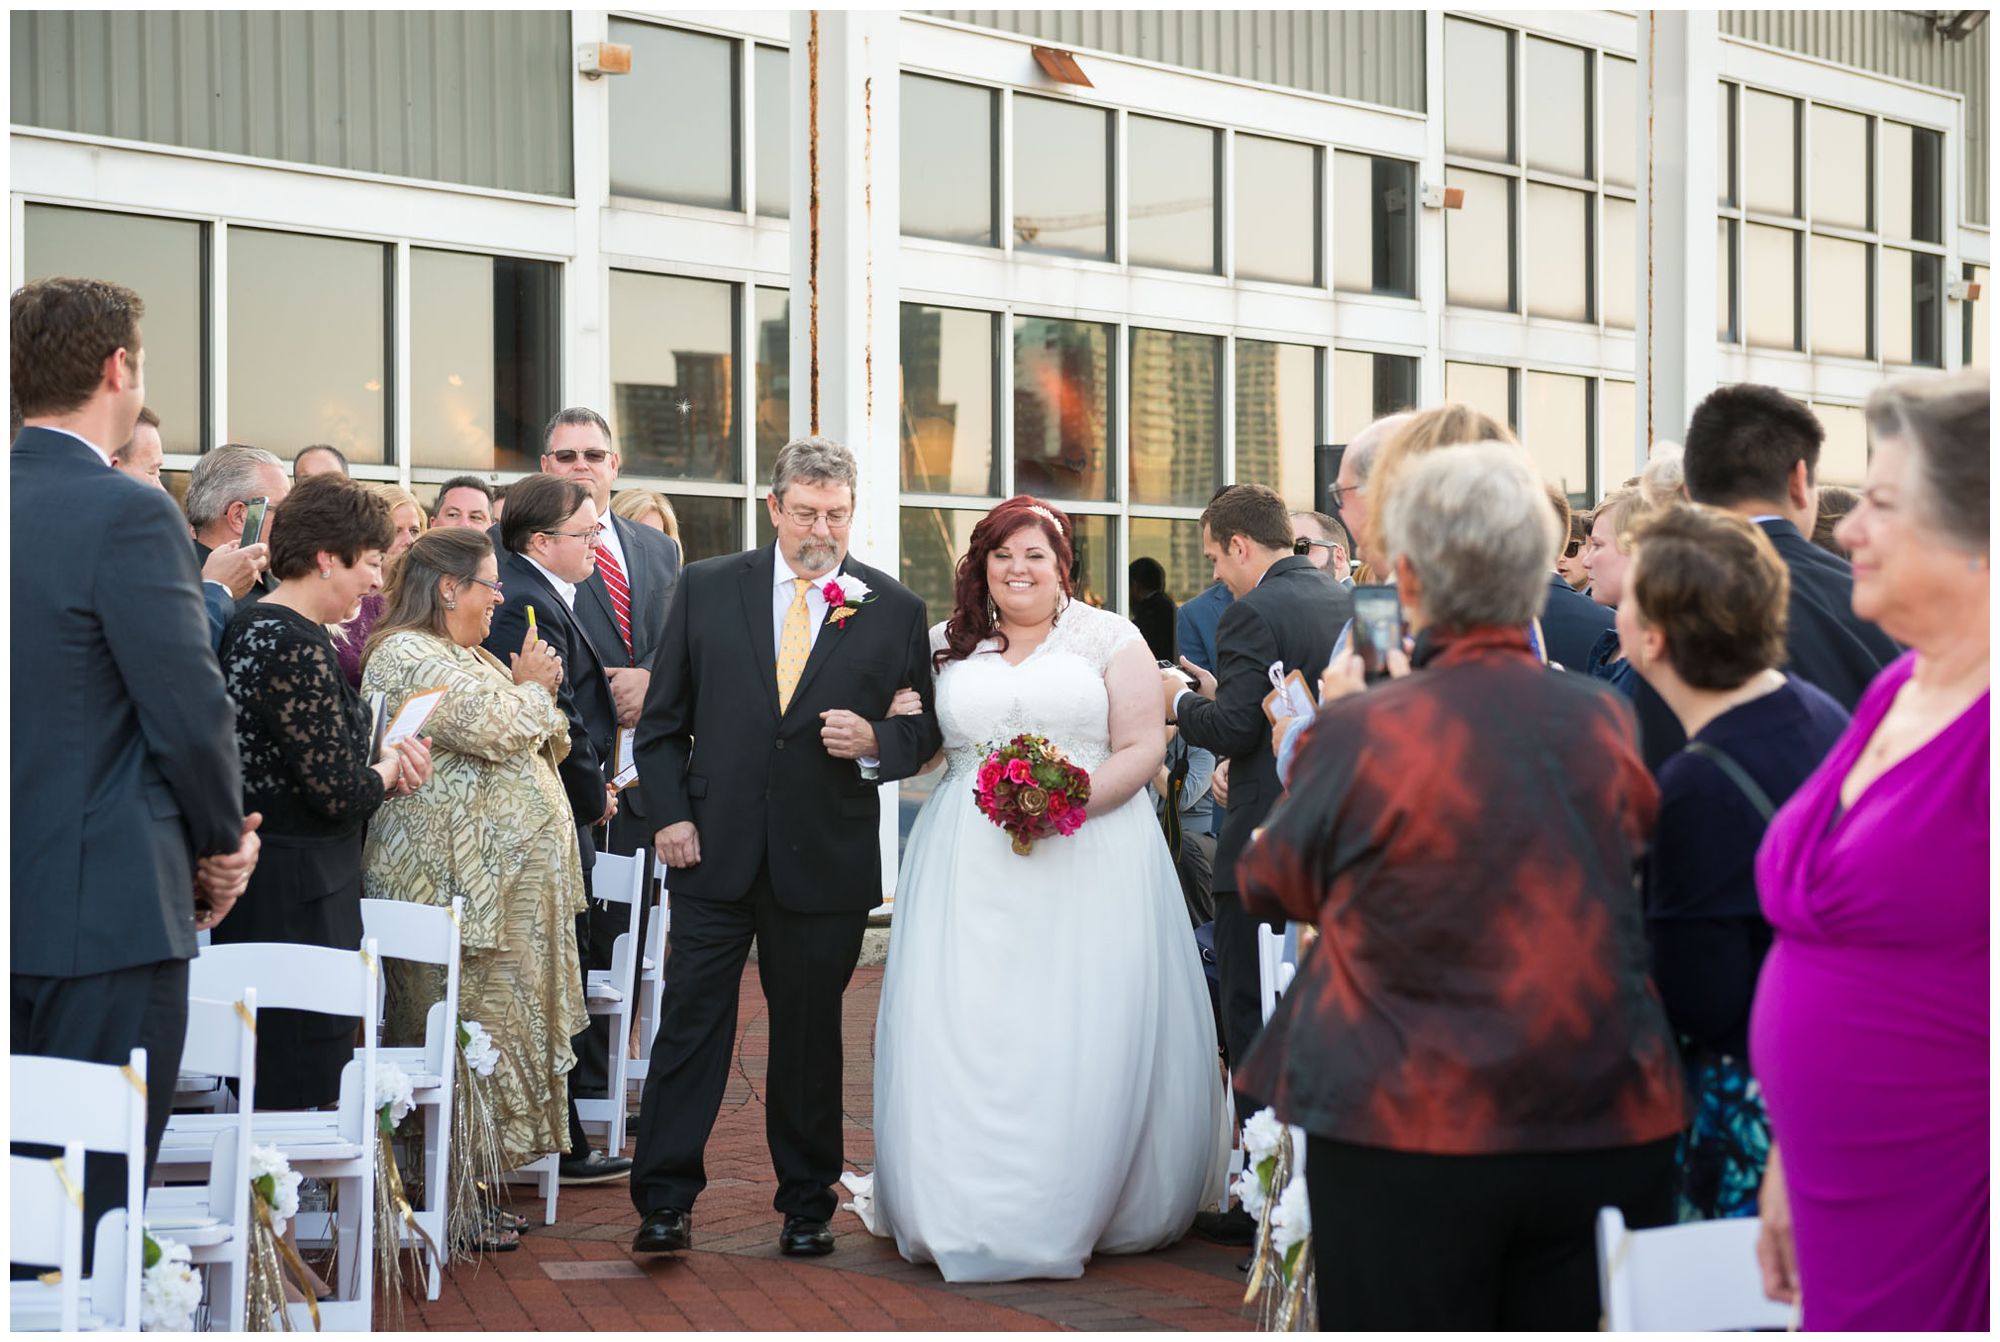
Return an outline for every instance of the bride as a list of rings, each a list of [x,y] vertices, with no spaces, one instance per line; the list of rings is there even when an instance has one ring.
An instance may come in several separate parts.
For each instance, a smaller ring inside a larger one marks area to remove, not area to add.
[[[1092,1253],[1138,1253],[1174,1242],[1188,1230],[1200,1204],[1220,1194],[1227,1139],[1211,1009],[1171,859],[1143,788],[1161,762],[1165,742],[1155,661],[1127,619],[1068,599],[1072,527],[1059,510],[1023,495],[999,505],[978,524],[958,568],[952,619],[932,630],[947,773],[915,823],[904,861],[876,1031],[873,1176],[845,1176],[863,1221],[913,1262],[933,1262],[951,1282],[1079,1277]],[[1025,858],[974,805],[974,774],[988,750],[1025,731],[1045,736],[1091,775],[1088,821],[1072,836],[1039,840]]]

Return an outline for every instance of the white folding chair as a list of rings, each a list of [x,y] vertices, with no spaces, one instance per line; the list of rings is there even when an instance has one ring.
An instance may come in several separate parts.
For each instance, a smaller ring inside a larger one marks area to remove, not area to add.
[[[1275,1011],[1277,1001],[1295,977],[1298,942],[1296,925],[1288,924],[1284,932],[1275,932],[1260,922],[1256,927],[1259,968],[1259,988],[1261,1019],[1267,1023]],[[1234,1113],[1234,1088],[1231,1084],[1227,1098],[1232,1118],[1232,1140],[1223,1192],[1217,1209],[1226,1213],[1231,1196],[1230,1189],[1235,1177],[1246,1169],[1246,1155],[1242,1146],[1242,1126],[1249,1116]],[[1294,1128],[1295,1162],[1302,1165],[1304,1157],[1304,1134]]]
[[[124,1066],[23,1055],[10,1057],[10,1141],[60,1148],[62,1165],[29,1157],[12,1157],[10,1262],[41,1266],[56,1263],[60,1278],[10,1283],[10,1324],[14,1330],[137,1330],[143,1262],[141,1216],[144,1203],[146,1052],[135,1048]],[[84,1164],[86,1153],[122,1155],[126,1163],[126,1206],[99,1219],[90,1277],[83,1276]],[[51,1193],[61,1202],[51,1216]]]
[[[606,1153],[616,1156],[623,1151],[627,1109],[627,1047],[636,1001],[637,968],[641,957],[637,926],[644,896],[646,863],[642,851],[628,855],[598,854],[592,876],[593,898],[628,907],[628,929],[614,940],[610,969],[588,971],[586,1001],[589,1014],[606,1018],[609,1024],[606,1098],[575,1100],[579,1120],[587,1126],[603,1125]]]
[[[638,1032],[640,1056],[627,1062],[628,1105],[647,1079],[653,1044],[659,1028],[664,997],[664,968],[670,924],[670,915],[665,866],[656,863],[653,877],[654,899],[652,917],[646,922],[645,951],[639,970],[638,1001]]]
[[[1599,1212],[1597,1233],[1601,1293],[1608,1331],[1727,1331],[1782,1330],[1795,1323],[1792,1306],[1766,1299],[1755,1252],[1761,1222],[1755,1218],[1715,1220],[1636,1231],[1628,1229],[1620,1209],[1608,1206]]]
[[[222,1001],[191,997],[183,1063],[189,1069],[223,1079],[239,1079],[241,1101],[234,1113],[200,1123],[200,1135],[190,1140],[210,1142],[207,1183],[154,1188],[149,1191],[144,1228],[156,1238],[167,1235],[188,1247],[192,1264],[206,1269],[210,1321],[234,1333],[246,1330],[247,1259],[251,1225],[249,1173],[256,1051],[256,991],[248,988],[240,1000]],[[168,1132],[191,1130],[191,1115],[169,1120]],[[191,1159],[177,1163],[177,1174],[193,1173],[197,1164]]]
[[[533,1188],[532,1196],[544,1202],[546,1226],[556,1223],[560,1183],[559,1163],[562,1153],[552,1153],[504,1174],[503,1182],[512,1185],[527,1185]]]
[[[262,1011],[278,1008],[361,1018],[361,1043],[342,1072],[337,1108],[317,1111],[255,1110],[250,1121],[255,1142],[278,1147],[298,1174],[335,1184],[338,1199],[335,1214],[303,1213],[296,1220],[302,1245],[329,1229],[340,1250],[333,1297],[317,1303],[321,1328],[330,1331],[371,1330],[374,1288],[373,1260],[377,1031],[375,1012],[380,964],[377,944],[370,938],[357,952],[285,943],[242,943],[208,947],[190,965],[191,994],[230,1001],[255,988]],[[209,1147],[197,1137],[204,1127],[227,1120],[220,1116],[186,1115],[162,1147],[158,1164],[164,1169],[206,1162]],[[312,1328],[310,1312],[303,1303],[287,1306],[294,1328]]]
[[[365,936],[374,940],[383,958],[443,966],[446,980],[444,998],[430,1006],[422,1045],[378,1047],[378,1061],[395,1063],[411,1077],[414,1102],[424,1119],[424,1172],[422,1205],[413,1209],[416,1220],[442,1255],[446,1245],[449,1143],[455,1093],[458,1040],[462,899],[454,896],[448,908],[401,901],[363,898],[360,902]],[[427,1298],[439,1299],[443,1265],[406,1225],[402,1230],[404,1246],[417,1248],[427,1262]]]

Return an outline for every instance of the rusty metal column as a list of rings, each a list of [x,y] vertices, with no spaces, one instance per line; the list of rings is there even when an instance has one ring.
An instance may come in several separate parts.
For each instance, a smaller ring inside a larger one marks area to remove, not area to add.
[[[1630,112],[1640,151],[1637,208],[1636,425],[1604,434],[1599,478],[1614,481],[1637,472],[1654,441],[1682,439],[1693,407],[1715,386],[1717,365],[1716,268],[1728,259],[1716,257],[1716,109],[1720,54],[1716,12],[1638,12],[1638,106]]]

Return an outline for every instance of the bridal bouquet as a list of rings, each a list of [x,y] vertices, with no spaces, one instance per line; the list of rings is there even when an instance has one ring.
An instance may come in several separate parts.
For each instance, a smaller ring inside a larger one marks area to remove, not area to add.
[[[1091,792],[1090,777],[1044,737],[1024,733],[991,751],[978,770],[974,794],[980,811],[1011,836],[1014,853],[1027,857],[1038,839],[1073,834],[1083,823]]]

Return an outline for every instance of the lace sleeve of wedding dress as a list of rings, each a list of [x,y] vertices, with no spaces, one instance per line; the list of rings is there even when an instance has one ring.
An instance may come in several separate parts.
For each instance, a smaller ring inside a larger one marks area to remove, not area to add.
[[[1129,643],[1143,643],[1143,637],[1132,622],[1123,616],[1088,605],[1080,601],[1071,601],[1061,613],[1051,640],[1054,645],[1081,658],[1102,675],[1115,655]]]

